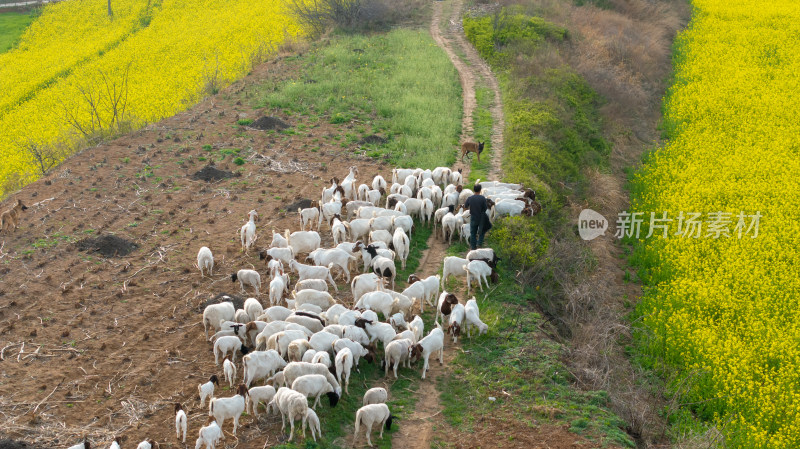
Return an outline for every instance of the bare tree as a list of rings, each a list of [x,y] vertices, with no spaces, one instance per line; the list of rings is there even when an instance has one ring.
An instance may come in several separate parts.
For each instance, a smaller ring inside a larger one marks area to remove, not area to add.
[[[17,142],[17,146],[23,149],[23,150],[37,170],[43,176],[45,175],[60,162],[62,153],[57,145],[48,145],[35,141],[30,138],[21,142]]]
[[[99,70],[100,77],[76,86],[78,97],[83,100],[76,105],[62,104],[66,121],[89,142],[95,142],[103,139],[123,127],[127,122],[127,110],[128,80],[130,65],[129,63],[119,78],[110,76],[101,70]]]

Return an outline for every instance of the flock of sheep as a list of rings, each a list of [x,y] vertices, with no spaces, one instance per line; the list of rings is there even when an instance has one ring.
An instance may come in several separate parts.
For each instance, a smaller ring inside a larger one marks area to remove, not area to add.
[[[469,212],[461,206],[473,192],[462,187],[462,173],[442,166],[433,170],[393,169],[391,186],[378,174],[370,185],[356,183],[357,167],[352,167],[343,181],[333,177],[330,188],[324,188],[319,202],[299,211],[301,231],[273,233],[270,247],[259,254],[267,266],[269,306],[265,309],[260,300],[261,273],[246,268],[231,275],[232,281],[256,292],[238,311],[229,300],[207,306],[202,314],[206,339],[212,340],[215,364],[222,362],[223,379],[233,388],[238,379],[236,356],[241,352],[241,381],[232,397],[214,396],[221,379],[216,374],[198,387],[201,407],[209,399],[209,420],[199,431],[195,448],[213,449],[223,438],[223,422],[231,418],[235,436],[241,415],[246,411],[257,416],[259,405],[265,403],[267,412],[280,412],[284,429],[288,418],[291,442],[296,420],[302,420],[302,435],[308,425],[315,442],[321,427],[315,409],[324,394],[333,408],[343,393],[347,395],[351,370],[357,369],[362,358],[372,363],[379,343],[384,351],[382,365],[387,376],[390,368],[397,379],[397,368],[423,359],[422,376],[424,380],[431,354],[443,363],[445,331],[457,342],[463,328],[469,336],[473,327],[481,334],[488,332],[474,297],[462,305],[453,293],[442,290],[449,276],[466,276],[468,296],[472,281],[477,280],[480,288],[497,279],[495,269],[498,258],[489,247],[468,252],[467,258],[445,257],[442,276],[408,276],[409,286],[401,292],[394,291],[397,258],[405,269],[414,219],[441,228],[441,237],[450,242],[455,233],[468,234]],[[535,202],[535,193],[516,184],[484,181],[482,193],[490,200],[490,220],[502,215],[518,215],[530,212]],[[383,388],[372,388],[364,394],[363,405],[356,413],[355,438],[363,424],[370,447],[372,427],[390,429],[393,417],[386,403],[389,393]],[[328,291],[330,286],[336,290],[335,276],[341,276],[350,286],[354,302],[350,308],[338,303]],[[256,211],[249,212],[249,220],[240,230],[243,251],[250,251],[256,240]],[[436,327],[424,336],[424,322],[418,314],[411,318],[416,302],[422,314],[426,301],[430,307],[436,297]],[[214,261],[212,251],[204,246],[198,253],[197,264],[202,276],[213,273]],[[175,405],[176,436],[186,443],[187,417],[179,403]],[[334,247],[322,249],[320,232],[324,222],[331,230]],[[153,440],[144,440],[136,449],[153,449]],[[69,449],[89,449],[88,441]],[[297,277],[290,292],[290,273]],[[305,263],[297,261],[300,254],[306,254]],[[362,265],[364,272],[351,278]],[[118,439],[110,449],[119,449]]]

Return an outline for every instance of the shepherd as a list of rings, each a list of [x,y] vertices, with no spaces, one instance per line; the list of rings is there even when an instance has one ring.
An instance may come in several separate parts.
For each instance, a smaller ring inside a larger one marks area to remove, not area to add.
[[[488,208],[487,199],[480,193],[482,188],[481,183],[476,183],[473,188],[474,194],[467,199],[464,206],[469,208],[470,214],[470,238],[469,242],[472,250],[482,247],[485,233],[489,231],[492,226],[487,213]]]

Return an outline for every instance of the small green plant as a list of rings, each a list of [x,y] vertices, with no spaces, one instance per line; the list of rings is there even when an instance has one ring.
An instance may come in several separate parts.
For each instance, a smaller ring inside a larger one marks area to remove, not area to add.
[[[237,121],[237,124],[241,126],[248,126],[252,124],[254,120],[250,119],[241,119]]]
[[[244,164],[245,164],[245,160],[241,157],[236,157],[233,161],[236,165],[240,166]]]

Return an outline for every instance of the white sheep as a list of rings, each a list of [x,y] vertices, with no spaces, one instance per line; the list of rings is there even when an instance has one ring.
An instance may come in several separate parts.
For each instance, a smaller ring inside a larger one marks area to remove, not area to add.
[[[231,274],[231,281],[234,282],[239,281],[240,285],[241,292],[245,294],[245,285],[248,285],[254,288],[256,296],[258,296],[261,285],[261,279],[260,275],[257,271],[248,269],[242,269],[235,273]]]
[[[264,310],[264,312],[256,319],[261,320],[268,322],[277,321],[282,321],[294,312],[292,310],[282,306],[272,306]]]
[[[458,300],[455,295],[447,291],[443,291],[439,298],[437,305],[437,310],[434,321],[438,323],[438,318],[440,314],[443,316],[443,322],[447,323],[447,321],[452,310],[452,307],[458,304]]]
[[[250,353],[243,357],[243,379],[245,386],[249,387],[254,381],[267,378],[271,376],[276,372],[284,368],[287,364],[276,350],[268,350],[266,351],[255,351]]]
[[[331,357],[327,351],[320,351],[315,354],[313,358],[311,358],[310,363],[319,363],[323,364],[329,368],[334,365],[331,360]],[[307,360],[302,360],[305,361]]]
[[[384,317],[389,317],[391,314],[392,306],[394,299],[390,294],[384,291],[372,291],[361,296],[354,306],[354,308],[363,309],[369,309],[379,313],[383,313]]]
[[[290,247],[285,248],[270,248],[261,252],[259,256],[261,260],[265,260],[265,263],[268,263],[272,260],[278,260],[282,262],[282,264],[287,265],[294,259],[295,255],[294,250]]]
[[[354,325],[357,320],[361,317],[361,312],[357,310],[348,310],[348,311],[341,313],[338,318],[338,324],[342,326]]]
[[[320,422],[317,415],[313,409],[307,409],[304,417],[302,423],[302,430],[301,434],[305,439],[305,429],[308,424],[309,428],[313,439],[316,442],[317,435],[321,438]]]
[[[466,276],[466,272],[464,269],[469,262],[467,259],[454,256],[449,256],[444,258],[443,267],[443,272],[441,282],[441,287],[443,289],[448,277],[451,276]]]
[[[206,340],[208,340],[208,328],[210,325],[215,332],[221,329],[220,324],[221,321],[233,321],[235,317],[235,308],[233,304],[225,299],[231,299],[228,297],[223,297],[223,302],[207,306],[204,310],[203,315],[203,322]]]
[[[308,339],[296,339],[289,343],[287,350],[287,358],[290,362],[297,361],[302,361],[304,353],[311,348]]]
[[[362,401],[362,405],[376,404],[385,403],[388,399],[388,394],[387,390],[381,387],[375,387],[370,389],[365,393]]]
[[[318,352],[314,349],[308,349],[303,355],[303,357],[301,361],[309,363],[314,363],[314,358],[317,353],[318,355]]]
[[[401,332],[397,333],[393,340],[394,341],[402,339],[407,339],[411,340],[414,344],[416,344],[418,340],[416,334],[411,330],[404,330]]]
[[[480,335],[486,334],[488,330],[488,325],[481,321],[479,309],[475,297],[468,300],[465,306],[465,325],[468,337],[471,337],[470,331],[471,327],[476,327],[478,330]]]
[[[220,330],[213,335],[208,341],[216,341],[219,337],[224,336],[230,336],[234,335],[238,336],[243,339],[246,337],[246,324],[239,321],[228,321],[222,320],[219,325]],[[237,312],[237,316],[234,318],[244,318]]]
[[[301,230],[305,231],[308,225],[309,230],[313,230],[314,223],[319,221],[319,209],[316,205],[316,201],[312,201],[311,207],[306,208],[304,209],[298,208],[298,213],[300,217],[301,223]],[[319,228],[317,226],[317,231]]]
[[[424,333],[424,323],[422,319],[419,315],[416,315],[412,321],[408,323],[407,328],[413,332],[415,336],[415,342],[417,342],[423,337]]]
[[[210,418],[206,426],[202,427],[199,431],[199,436],[196,442],[195,449],[200,449],[204,444],[206,449],[215,449],[217,443],[218,443],[224,439],[224,434],[214,418]]]
[[[186,440],[187,426],[187,417],[185,412],[179,403],[175,403],[175,419],[176,439],[181,440],[181,432],[183,436],[182,442],[185,444]]]
[[[352,353],[349,348],[345,347],[338,351],[335,358],[335,366],[337,379],[341,385],[344,377],[345,393],[349,394],[348,390],[350,374],[354,363],[354,358]]]
[[[491,267],[496,268],[496,263],[500,260],[497,256],[492,248],[480,248],[478,249],[469,251],[467,254],[466,259],[470,261],[484,259]]]
[[[144,440],[137,445],[137,449],[154,449],[158,445],[155,441],[151,439],[146,439],[148,440]],[[89,449],[88,442],[86,445],[86,449]]]
[[[236,380],[237,369],[234,363],[230,359],[226,357],[223,362],[223,376],[229,383],[229,385],[232,389],[235,378]]]
[[[332,344],[342,336],[334,334],[325,330],[313,334],[309,341],[311,348],[317,351],[332,351]]]
[[[330,265],[324,267],[301,264],[295,260],[292,260],[289,265],[290,269],[298,273],[299,279],[297,280],[317,279],[327,280],[335,289],[336,285],[331,275],[331,269],[333,266],[332,262]]]
[[[341,389],[334,375],[331,374],[328,367],[323,364],[317,363],[291,362],[283,369],[284,380],[287,385],[291,385],[295,380],[301,376],[309,374],[318,374],[326,377],[328,381],[334,388],[334,392],[341,398]]]
[[[285,429],[285,417],[288,417],[291,427],[290,437],[288,441],[293,441],[294,421],[297,418],[301,418],[305,417],[308,407],[307,400],[304,395],[289,388],[281,387],[277,392],[268,406],[268,410],[273,406],[277,407],[281,414],[283,423],[282,430]]]
[[[209,416],[213,416],[219,424],[220,428],[223,427],[225,419],[232,418],[234,425],[233,433],[235,435],[237,431],[239,418],[245,410],[245,398],[249,392],[244,385],[240,385],[237,389],[237,394],[228,398],[215,398],[210,400]]]
[[[237,351],[241,351],[245,355],[250,349],[243,345],[242,342],[238,336],[223,336],[218,338],[214,344],[213,350],[215,357],[215,364],[219,366],[219,357],[225,358],[228,352],[231,351],[233,360],[235,361]]]
[[[396,335],[394,328],[389,323],[375,322],[367,322],[365,328],[365,329],[370,337],[370,342],[377,340],[381,341],[385,349],[387,344],[393,340]]]
[[[321,331],[324,327],[324,322],[317,314],[303,310],[297,310],[295,314],[291,315],[285,319],[286,322],[299,324],[310,330],[312,332],[316,333]],[[312,304],[304,303],[301,307],[314,307],[319,309],[319,307]]]
[[[398,257],[401,261],[401,268],[405,270],[407,259],[409,255],[410,249],[410,241],[404,230],[402,228],[398,228],[394,231],[393,240],[393,245]]]
[[[370,363],[372,363],[372,356],[366,348],[361,344],[349,338],[344,337],[335,341],[332,346],[334,352],[338,354],[342,349],[347,348],[349,349],[353,358],[353,365],[359,373],[358,364],[362,357],[366,359]]]
[[[237,310],[234,317],[234,321],[237,323],[241,324],[245,324],[250,321],[250,317],[244,309],[237,309]]]
[[[201,277],[204,277],[204,270],[208,270],[209,276],[213,276],[213,268],[214,262],[213,255],[211,251],[208,247],[203,246],[198,252],[197,261],[197,266],[201,273]]]
[[[340,184],[344,192],[345,198],[351,199],[355,199],[355,195],[356,191],[355,186],[356,179],[355,175],[358,174],[358,168],[355,166],[350,166],[348,174]]]
[[[296,283],[293,291],[296,292],[307,289],[309,289],[328,292],[328,284],[325,280],[317,279],[307,279],[305,280],[299,281]]]
[[[328,324],[338,324],[338,322],[340,315],[350,310],[340,304],[335,304],[327,310],[320,315]]]
[[[84,441],[78,444],[69,447],[68,449],[91,449],[91,444],[88,440],[84,440]]]
[[[288,228],[285,232],[286,237],[293,252],[296,255],[300,253],[308,253],[320,247],[321,241],[319,233],[315,231],[297,231],[290,234]]]
[[[206,398],[213,398],[215,388],[214,385],[219,386],[219,380],[216,375],[212,375],[208,382],[198,385],[198,389],[200,400],[200,405],[202,408],[205,402]]]
[[[401,293],[390,290],[386,290],[394,299],[391,310],[390,314],[395,314],[399,312],[403,313],[406,316],[410,316],[412,308],[414,304],[414,300],[406,296]]]
[[[386,180],[380,175],[376,175],[373,179],[371,185],[373,190],[377,190],[382,192],[381,193],[385,194],[386,190],[387,184]]]
[[[377,255],[377,251],[371,244],[366,248],[372,257],[371,264],[373,272],[382,278],[388,278],[391,280],[392,290],[394,288],[396,273],[396,267],[393,260],[385,257]]]
[[[404,314],[401,311],[390,316],[387,321],[398,333],[401,329],[406,329],[406,323]]]
[[[410,367],[409,356],[409,350],[415,343],[409,339],[400,339],[398,340],[394,340],[385,345],[385,355],[384,359],[385,367],[385,376],[387,376],[391,365],[395,378],[398,379],[397,369],[400,364],[404,362],[406,366]]]
[[[293,341],[299,339],[306,339],[306,333],[300,330],[284,330],[271,336],[267,342],[267,349],[275,349],[282,357],[286,358],[289,344]]]
[[[111,444],[110,443],[109,449],[121,449],[121,437],[117,436],[118,437],[115,437]]]
[[[255,321],[257,317],[263,313],[263,307],[257,298],[249,298],[244,302],[243,309],[249,318],[248,321]]]
[[[356,326],[346,326],[343,334],[343,338],[349,339],[363,346],[369,345],[370,338],[364,329],[360,327]]]
[[[332,237],[334,241],[334,245],[338,245],[339,243],[347,241],[349,232],[349,225],[347,222],[343,222],[338,214],[332,217],[330,221],[330,225],[331,229]]]
[[[479,289],[483,292],[483,284],[485,282],[487,289],[489,285],[487,277],[491,276],[495,271],[487,263],[482,260],[474,260],[467,263],[464,267],[467,279],[467,295],[469,295],[471,284],[471,280],[474,279],[478,281]]]
[[[331,265],[339,267],[346,276],[346,282],[350,283],[350,277],[349,266],[351,262],[355,262],[356,258],[346,251],[338,248],[334,248],[330,249],[317,249],[308,254],[307,260],[312,260],[316,266],[331,267]]]
[[[439,362],[441,366],[443,362],[444,334],[441,328],[437,324],[437,328],[433,329],[429,334],[409,349],[409,356],[412,362],[415,361],[421,357],[424,361],[422,372],[422,379],[425,379],[426,372],[428,369],[429,361],[429,357],[433,354],[438,351],[439,355]]]
[[[374,424],[378,424],[380,428],[380,433],[379,437],[382,438],[384,425],[386,430],[391,430],[391,426],[393,417],[387,405],[383,403],[378,404],[371,404],[361,407],[356,414],[356,418],[354,436],[354,442],[356,439],[362,423],[366,428],[366,435],[369,447],[372,447],[370,435]]]
[[[289,274],[284,274],[276,276],[270,281],[269,290],[270,305],[272,306],[279,305],[282,301],[284,294],[288,293],[289,278]]]
[[[326,310],[335,304],[335,301],[332,296],[328,292],[308,289],[292,293],[292,297],[294,298],[296,307],[302,304],[307,304],[305,303],[313,304],[319,307],[323,310]]]
[[[329,383],[325,375],[313,374],[308,374],[296,378],[293,382],[291,388],[296,391],[302,394],[306,397],[315,399],[312,405],[313,410],[319,403],[320,398],[324,393],[328,398],[330,407],[335,407],[338,402],[339,397],[334,390],[334,386]]]
[[[438,298],[440,287],[440,277],[437,275],[430,276],[424,279],[420,279],[415,273],[409,276],[407,282],[410,284],[409,289],[415,285],[420,284],[424,289],[424,294],[422,297],[413,295],[409,295],[404,292],[405,296],[420,298],[420,311],[423,312],[423,307],[422,303],[423,299],[430,305],[433,306],[433,299]],[[419,290],[413,290],[416,292]]]
[[[370,243],[377,242],[383,242],[388,248],[392,243],[392,234],[387,230],[383,230],[382,229],[378,230],[370,231],[368,239]],[[391,229],[391,224],[389,224],[389,229]]]
[[[448,328],[450,333],[453,337],[453,342],[456,343],[462,327],[465,316],[465,306],[459,303],[453,306],[448,322],[449,324]]]
[[[259,350],[265,346],[266,342],[270,339],[272,335],[285,330],[288,328],[290,323],[280,320],[276,320],[268,323],[257,336],[255,342],[255,348],[253,349]],[[293,313],[290,310],[289,314]]]
[[[256,232],[255,217],[259,216],[255,210],[251,210],[248,214],[249,218],[248,222],[240,228],[240,236],[242,248],[243,251],[247,252],[257,239]]]
[[[352,294],[353,292],[353,301],[356,302],[363,294],[380,289],[382,285],[379,276],[374,273],[366,273],[354,277],[350,283]]]
[[[276,259],[272,259],[267,262],[267,267],[270,278],[274,278],[279,275],[283,274],[285,272],[282,260]]]
[[[258,415],[258,405],[261,403],[268,404],[276,394],[276,389],[272,386],[256,386],[258,387],[253,387],[248,390],[248,395],[246,407],[246,412],[250,413],[252,412],[257,419]]]

